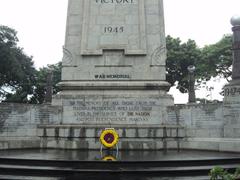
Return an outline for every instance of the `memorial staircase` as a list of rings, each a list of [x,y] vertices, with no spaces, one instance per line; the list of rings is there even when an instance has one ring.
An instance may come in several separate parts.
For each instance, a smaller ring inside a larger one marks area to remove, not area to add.
[[[109,162],[101,161],[78,161],[56,160],[45,160],[27,159],[5,158],[0,158],[0,179],[29,179],[33,180],[36,179],[40,180],[53,179],[63,180],[70,179],[72,180],[77,179],[93,179],[95,180],[100,179],[135,180],[160,179],[172,179],[176,180],[199,179],[210,179],[208,176],[210,170],[216,166],[220,166],[232,172],[240,165],[240,158],[226,158],[218,159],[196,160],[181,160],[153,161],[107,161]]]

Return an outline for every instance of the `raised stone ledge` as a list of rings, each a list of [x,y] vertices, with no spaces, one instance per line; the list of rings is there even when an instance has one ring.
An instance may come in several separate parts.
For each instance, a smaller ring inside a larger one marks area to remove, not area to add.
[[[6,139],[2,140],[1,138],[0,143],[0,150],[15,149],[32,149],[36,148],[36,149],[40,148],[40,139],[38,138],[26,139],[22,139],[16,138],[15,140],[13,139]]]
[[[61,89],[64,90],[168,90],[170,86],[170,84],[165,81],[63,81],[58,84]]]
[[[115,124],[110,125],[108,124],[83,124],[55,124],[53,125],[38,125],[38,128],[54,128],[56,127],[61,128],[59,127],[66,128],[71,128],[69,127],[78,128],[103,128],[101,129],[108,128],[177,128],[181,129],[185,128],[183,126],[171,125],[163,125],[155,124],[151,125],[141,124],[142,125],[134,124],[123,124],[125,125]]]
[[[122,138],[119,142],[117,147],[121,150],[159,150],[166,149],[164,150],[171,149],[178,149],[179,146],[180,148],[180,142],[182,142],[178,139],[168,139],[168,141],[164,141],[160,138],[156,139],[157,138],[143,138],[139,139],[133,138]],[[83,149],[100,150],[101,146],[99,139],[97,138],[76,139],[76,138],[70,140],[65,138],[61,138],[57,139],[53,138],[42,138],[41,143],[41,148],[47,148],[68,149]]]
[[[181,149],[186,149],[203,150],[207,150],[223,152],[240,152],[240,145],[239,147],[240,142],[240,138],[188,138],[182,141],[181,142]]]
[[[44,138],[44,137],[65,138],[99,138],[101,134],[101,132],[106,128],[110,128],[114,126],[108,126],[110,125],[102,126],[99,125],[97,126],[89,125],[83,126],[77,125],[52,125],[48,126],[38,126],[38,128],[37,132],[38,136]],[[116,125],[114,127],[119,134],[120,138],[175,138],[181,138],[185,137],[185,132],[183,127],[179,126],[140,126],[142,127],[132,125],[124,126]]]

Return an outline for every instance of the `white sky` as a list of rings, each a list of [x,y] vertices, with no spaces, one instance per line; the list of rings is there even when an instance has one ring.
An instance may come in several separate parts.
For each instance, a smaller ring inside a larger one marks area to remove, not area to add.
[[[60,61],[62,57],[62,47],[64,44],[65,29],[67,9],[67,0],[0,0],[0,24],[9,26],[18,31],[18,36],[20,41],[19,45],[24,48],[25,52],[29,55],[32,56],[36,67],[40,67]],[[166,35],[170,35],[174,37],[180,37],[183,42],[190,38],[196,41],[198,45],[202,47],[207,44],[211,44],[221,39],[222,35],[231,33],[230,18],[235,14],[240,14],[240,0],[164,0],[165,12],[165,21]]]

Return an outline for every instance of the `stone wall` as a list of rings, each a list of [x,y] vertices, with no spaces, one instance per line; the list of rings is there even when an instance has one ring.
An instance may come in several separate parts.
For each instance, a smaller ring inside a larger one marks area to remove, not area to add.
[[[220,104],[190,105],[177,105],[169,107],[167,112],[168,116],[167,124],[161,125],[152,129],[144,125],[136,127],[134,126],[118,126],[119,132],[123,143],[119,146],[135,148],[132,144],[137,143],[136,139],[141,140],[139,148],[144,147],[143,149],[152,149],[164,147],[164,139],[168,141],[168,148],[174,148],[178,147],[189,149],[219,150],[222,151],[240,151],[238,147],[240,135],[233,130],[239,128],[239,116],[235,116],[239,110],[232,108],[232,104]],[[83,125],[65,125],[62,122],[62,110],[61,106],[42,105],[12,104],[1,103],[0,106],[0,149],[29,148],[71,148],[78,147],[75,143],[83,145],[85,140],[89,147],[99,148],[98,140],[99,134],[104,127],[90,126],[83,127]],[[168,129],[164,135],[164,129],[166,126]],[[185,137],[183,141],[180,140]]]
[[[233,103],[225,100],[223,104],[219,103],[219,104],[190,105],[177,105],[173,107],[168,107],[168,122],[171,124],[177,123],[185,127],[185,131],[186,137],[180,144],[180,148],[185,149],[209,150],[213,151],[236,152],[240,152],[240,145],[239,147],[240,139],[240,115],[240,107],[237,99],[235,96],[235,103]]]
[[[0,149],[17,148],[30,148],[39,147],[40,142],[37,136],[37,125],[42,124],[52,124],[59,123],[61,113],[58,113],[62,110],[57,107],[52,106],[48,105],[39,105],[15,104],[1,103],[0,106]]]
[[[224,136],[224,130],[223,132],[224,125],[224,121],[223,106],[220,102],[219,104],[210,104],[198,105],[194,104],[186,105],[176,105],[173,107],[169,107],[168,110],[168,123],[172,124],[177,123],[180,125],[185,127],[186,135],[186,137],[190,137],[195,138],[193,137],[204,138],[220,138]]]

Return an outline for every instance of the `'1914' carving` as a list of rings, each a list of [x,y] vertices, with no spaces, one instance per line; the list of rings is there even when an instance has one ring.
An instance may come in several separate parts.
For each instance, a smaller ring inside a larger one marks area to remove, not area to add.
[[[240,95],[240,88],[235,88],[237,87],[233,88],[226,88],[224,92],[224,96],[231,96]]]

